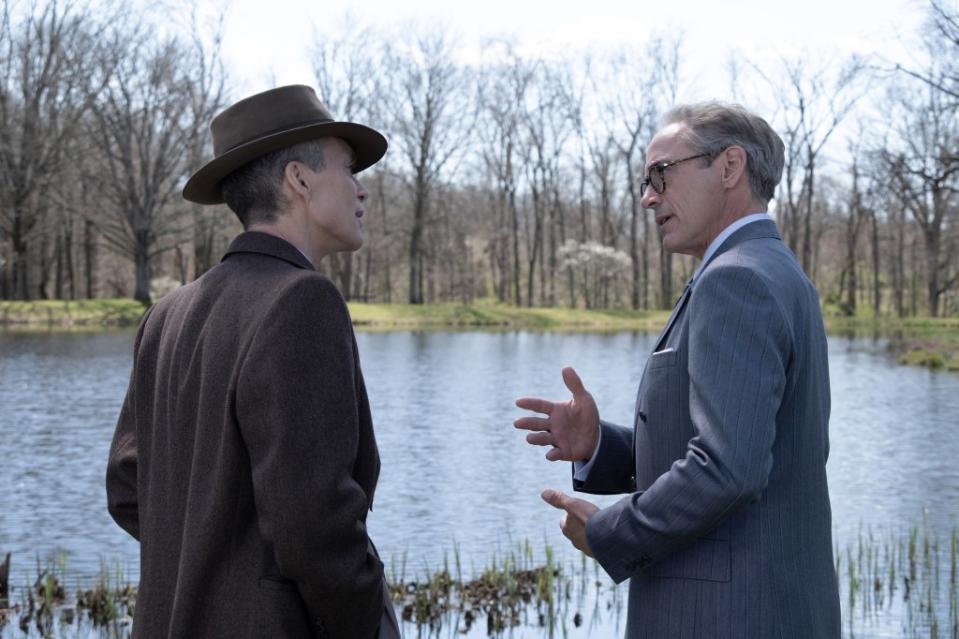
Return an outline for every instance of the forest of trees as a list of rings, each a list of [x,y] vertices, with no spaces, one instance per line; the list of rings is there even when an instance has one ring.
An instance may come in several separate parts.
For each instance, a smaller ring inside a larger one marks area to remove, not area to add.
[[[633,49],[571,54],[563,60],[522,57],[508,41],[491,41],[478,64],[458,63],[455,39],[438,29],[389,37],[361,25],[316,42],[309,54],[318,93],[337,117],[366,123],[386,133],[391,148],[383,162],[360,176],[370,193],[363,250],[331,257],[321,266],[349,300],[422,303],[490,298],[518,305],[641,309],[668,308],[695,264],[692,258],[663,253],[652,217],[639,202],[645,149],[664,112],[684,94],[682,36],[666,36]],[[47,0],[16,6],[0,2],[0,299],[71,299],[130,296],[147,303],[161,281],[189,282],[214,265],[240,226],[225,207],[199,207],[179,197],[186,178],[212,155],[208,126],[214,114],[236,99],[220,56],[218,34],[190,19],[180,28],[160,30],[136,15]],[[769,119],[786,142],[786,166],[773,211],[782,233],[827,303],[843,313],[948,316],[959,312],[959,9],[931,0],[921,34],[927,63],[835,57],[818,64],[802,57],[727,64],[730,87],[749,87],[735,97]]]

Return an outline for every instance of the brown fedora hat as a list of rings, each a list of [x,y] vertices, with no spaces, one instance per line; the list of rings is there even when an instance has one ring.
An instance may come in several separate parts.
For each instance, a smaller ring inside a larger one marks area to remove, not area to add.
[[[371,128],[356,123],[335,121],[311,87],[300,85],[290,85],[269,90],[246,98],[230,106],[215,117],[211,124],[215,158],[193,174],[183,189],[183,198],[201,204],[217,204],[223,202],[219,184],[229,174],[244,165],[270,152],[302,142],[324,137],[337,137],[342,139],[352,148],[355,157],[354,174],[364,170],[382,158],[387,148],[387,142],[383,135]]]

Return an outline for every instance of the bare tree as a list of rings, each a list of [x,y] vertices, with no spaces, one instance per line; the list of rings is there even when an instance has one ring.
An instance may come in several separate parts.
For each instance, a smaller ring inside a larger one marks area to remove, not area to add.
[[[646,160],[645,147],[656,131],[658,113],[667,105],[657,104],[655,97],[665,89],[667,94],[675,96],[680,58],[681,35],[670,39],[656,38],[648,44],[642,53],[630,50],[620,51],[613,57],[610,67],[617,78],[627,78],[617,89],[610,108],[612,118],[618,121],[619,130],[614,139],[625,169],[626,191],[628,197],[630,220],[629,254],[631,261],[631,283],[630,300],[632,309],[649,308],[651,236],[649,218],[641,208],[639,186]]]
[[[913,66],[896,64],[895,69],[926,84],[934,90],[945,95],[950,106],[959,106],[959,9],[947,6],[942,0],[929,0],[928,16],[924,31],[927,44],[941,62],[935,71],[921,70]]]
[[[484,170],[488,174],[494,194],[492,198],[495,210],[496,227],[491,234],[489,250],[499,272],[502,284],[497,288],[500,300],[508,299],[507,288],[511,289],[513,301],[517,306],[521,304],[519,214],[517,198],[519,171],[520,126],[527,98],[535,73],[534,65],[521,60],[506,44],[505,51],[499,54],[502,58],[484,68],[479,80],[484,90],[478,94],[482,120],[476,131],[481,144],[479,152]],[[501,44],[497,42],[492,54],[497,54]]]
[[[528,252],[527,305],[533,306],[535,272],[539,272],[540,304],[553,303],[555,299],[554,276],[558,264],[557,249],[565,234],[564,209],[558,195],[561,177],[560,166],[562,156],[573,131],[572,123],[576,113],[575,90],[566,69],[561,65],[539,64],[528,104],[522,115],[523,142],[521,147],[527,185],[532,205],[533,225]],[[547,276],[546,253],[549,254],[549,270]]]
[[[886,165],[889,176],[901,194],[902,206],[910,213],[922,232],[925,259],[927,312],[933,317],[939,315],[941,295],[957,284],[955,278],[947,275],[953,272],[949,261],[955,257],[943,253],[943,233],[950,219],[956,216],[959,175],[959,107],[944,94],[931,86],[927,86],[923,103],[916,102],[910,86],[893,93],[899,108],[893,148],[881,149],[880,154]]]
[[[28,240],[43,215],[53,205],[50,194],[65,164],[78,161],[65,153],[91,103],[91,98],[102,84],[104,76],[96,66],[91,46],[97,35],[97,27],[88,11],[68,3],[62,5],[54,1],[41,7],[31,6],[31,12],[20,22],[14,24],[4,1],[0,37],[0,189],[0,228],[11,244],[12,258],[9,274],[1,274],[4,295],[27,300],[33,295],[28,266]]]
[[[428,35],[415,37],[412,44],[386,51],[384,66],[395,83],[389,99],[394,109],[390,119],[391,129],[399,151],[406,165],[404,174],[412,200],[412,217],[409,240],[409,303],[421,305],[424,301],[424,281],[426,253],[423,234],[430,216],[431,199],[436,185],[454,157],[463,150],[462,145],[471,131],[474,114],[468,92],[469,80],[467,70],[457,65],[453,58],[452,44],[448,36],[437,30]]]
[[[220,54],[223,29],[224,14],[220,13],[213,25],[202,25],[194,5],[190,15],[190,41],[183,46],[189,46],[193,54],[190,59],[197,65],[192,74],[192,80],[185,87],[189,94],[191,113],[188,120],[201,125],[211,122],[214,116],[226,105],[226,74]],[[193,276],[198,277],[215,265],[218,258],[217,240],[234,220],[232,215],[224,215],[223,209],[195,204],[189,204],[192,220]],[[191,140],[188,164],[193,170],[200,167],[205,159],[212,154],[210,135],[197,135]],[[206,45],[202,33],[211,34],[210,45]]]
[[[147,36],[147,25],[119,25],[101,49],[103,56],[115,64],[115,73],[94,104],[90,132],[91,143],[99,152],[101,165],[91,166],[87,179],[96,184],[105,208],[103,216],[97,220],[98,228],[108,247],[131,260],[135,266],[135,299],[149,303],[153,259],[183,242],[189,235],[190,210],[179,196],[183,181],[190,171],[191,151],[195,152],[195,140],[205,132],[209,110],[217,101],[218,85],[197,76],[211,66],[204,49],[187,46],[175,37],[161,42]],[[211,95],[198,96],[203,90],[212,91]]]
[[[376,91],[378,82],[377,71],[381,66],[378,57],[381,52],[373,44],[375,35],[370,29],[361,27],[352,16],[346,14],[339,24],[335,36],[325,36],[315,33],[312,51],[312,64],[319,95],[336,119],[365,122],[375,127],[379,125],[384,115],[379,112]],[[342,293],[347,300],[354,298],[354,257],[360,258],[349,252],[332,255],[329,260],[331,269]],[[376,170],[363,177],[381,181],[385,178],[383,166],[378,166]],[[373,253],[367,248],[362,254],[366,259],[368,268],[372,268]],[[375,192],[381,192],[384,185],[380,183],[369,187]],[[387,207],[378,207],[378,212],[384,217],[387,212]],[[388,257],[383,264],[388,265]]]
[[[804,59],[782,59],[783,76],[772,77],[756,67],[773,89],[781,109],[781,117],[785,127],[786,158],[785,179],[782,184],[786,197],[781,200],[781,213],[786,241],[801,258],[801,263],[806,273],[813,273],[814,204],[816,200],[816,178],[824,149],[842,121],[847,117],[863,93],[857,81],[863,69],[863,63],[855,57],[839,65],[830,62],[811,70]],[[784,77],[785,81],[780,83],[778,77]]]

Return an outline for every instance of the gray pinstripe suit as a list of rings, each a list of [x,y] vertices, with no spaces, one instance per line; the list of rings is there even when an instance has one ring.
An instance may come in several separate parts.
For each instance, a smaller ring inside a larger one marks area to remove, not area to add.
[[[826,343],[816,290],[780,238],[774,221],[750,223],[729,236],[704,267],[691,291],[684,292],[646,365],[639,388],[633,429],[602,422],[601,445],[589,474],[573,488],[587,493],[632,493],[590,518],[585,532],[596,558],[617,583],[630,578],[627,638],[812,639],[840,637],[840,611],[831,540],[831,517],[825,466],[828,454],[829,383]]]

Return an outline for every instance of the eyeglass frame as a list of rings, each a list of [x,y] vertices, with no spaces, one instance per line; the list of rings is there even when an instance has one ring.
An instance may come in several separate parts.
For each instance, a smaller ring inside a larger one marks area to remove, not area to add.
[[[647,187],[652,187],[655,192],[660,195],[665,193],[666,187],[665,170],[681,163],[698,158],[714,156],[712,153],[701,153],[699,154],[676,160],[659,162],[651,166],[650,170],[644,179],[640,184],[640,196],[644,196]],[[651,177],[652,171],[657,171],[661,174],[662,190],[657,189],[652,182]]]

